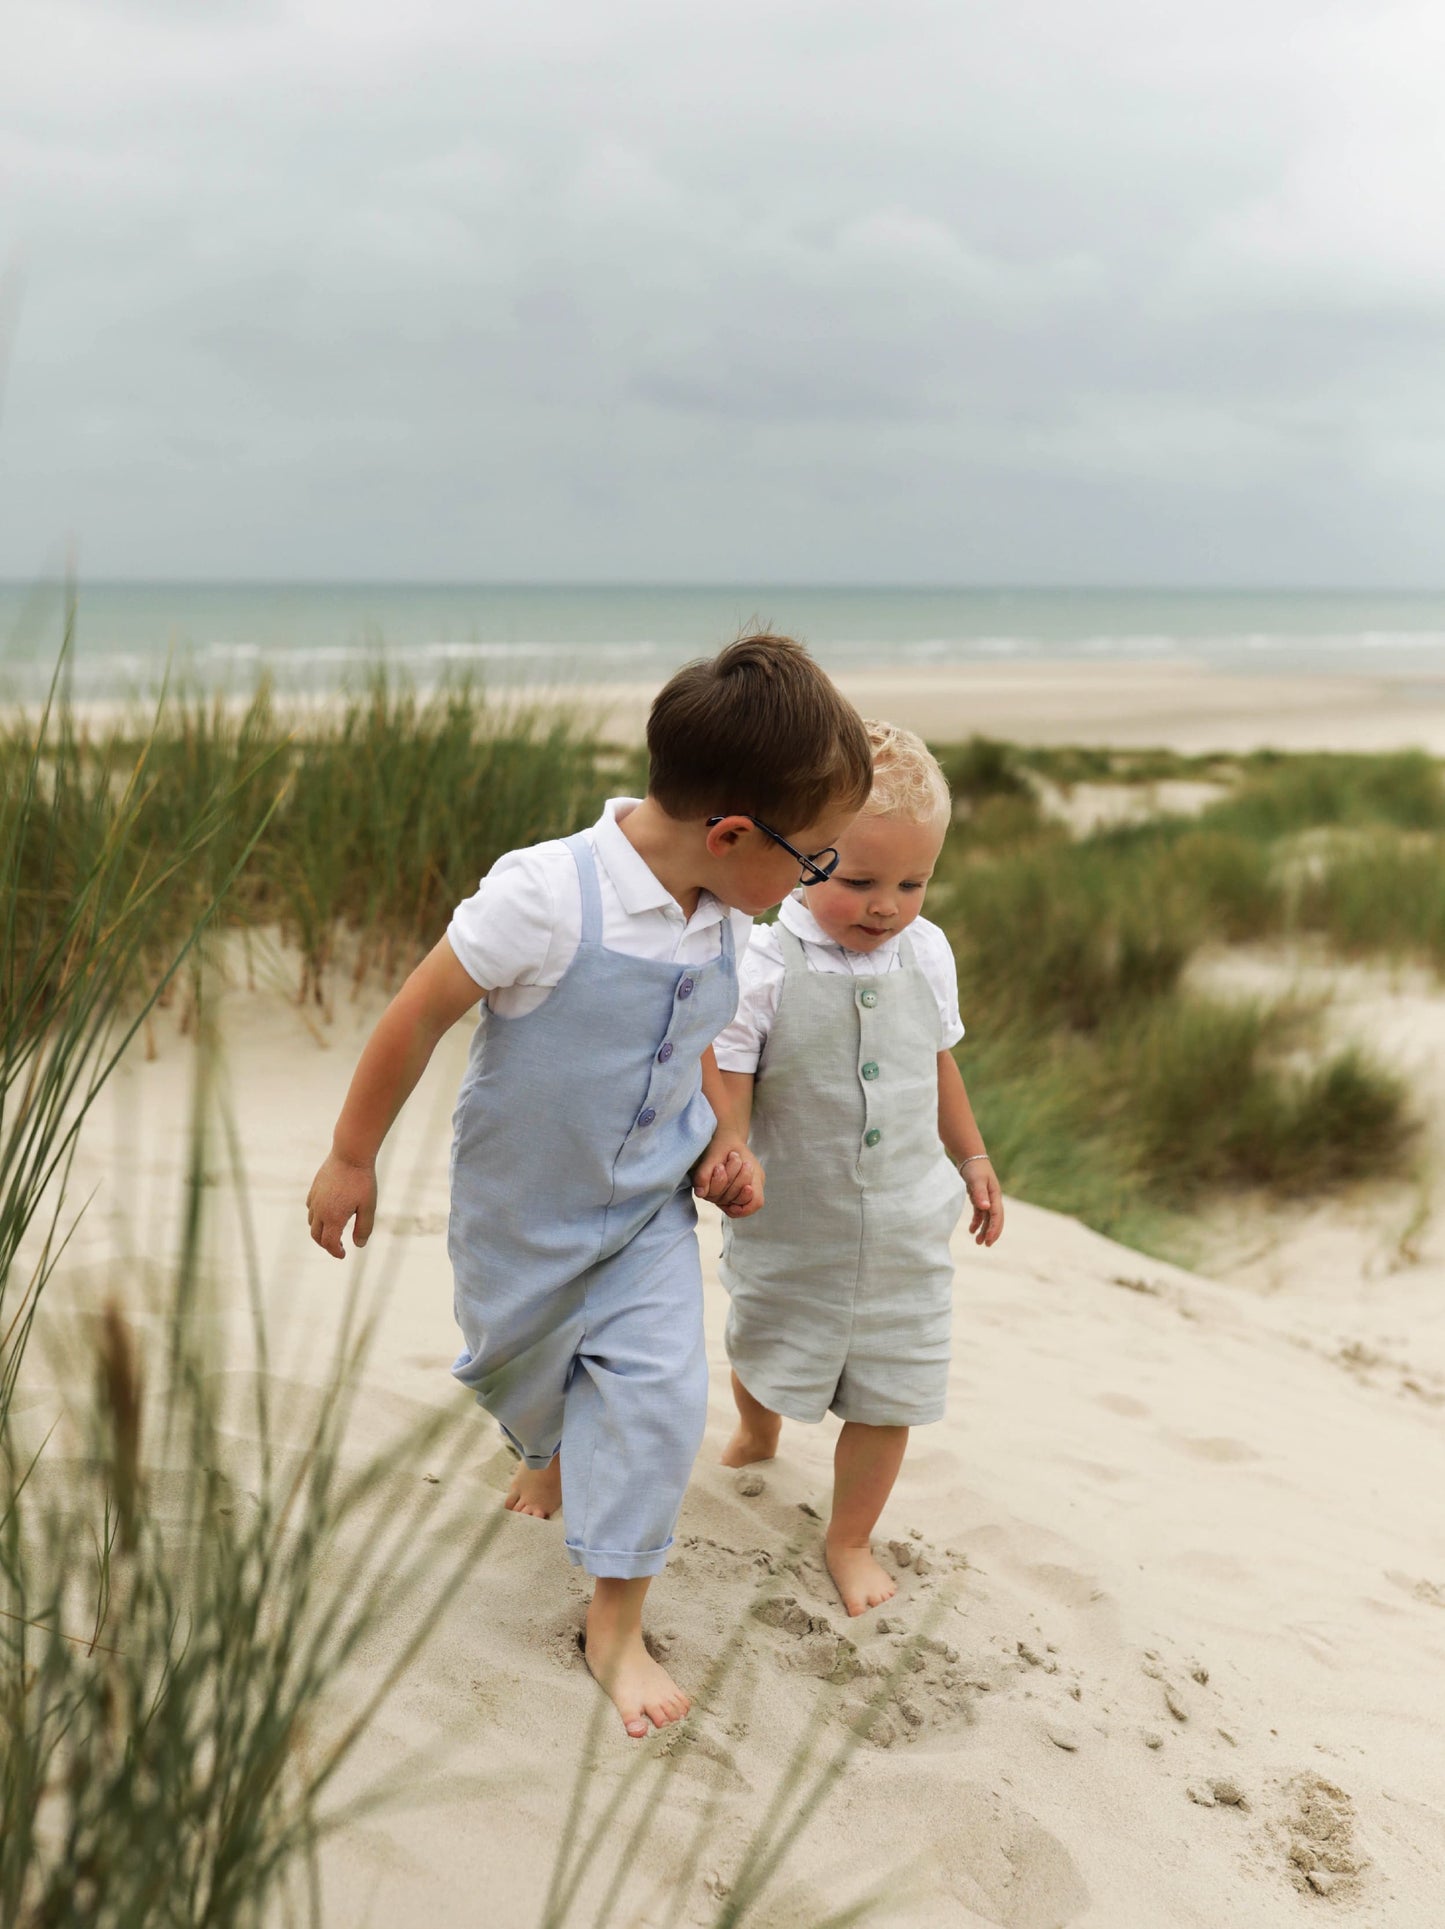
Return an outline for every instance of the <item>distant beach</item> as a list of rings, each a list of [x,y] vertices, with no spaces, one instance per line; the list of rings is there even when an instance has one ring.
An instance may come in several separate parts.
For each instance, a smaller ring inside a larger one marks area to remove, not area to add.
[[[319,695],[361,679],[381,661],[423,686],[460,675],[504,687],[655,683],[692,656],[712,650],[744,626],[767,625],[800,636],[831,669],[844,674],[1009,668],[1034,662],[1076,668],[1126,664],[1171,665],[1242,678],[1380,677],[1437,698],[1445,682],[1445,593],[765,586],[555,586],[346,584],[82,583],[77,600],[75,694],[82,699],[146,695],[169,673],[206,690],[248,690],[264,669],[282,690]],[[59,584],[0,584],[0,696],[26,701],[44,688],[63,627],[65,596]]]
[[[247,701],[263,677],[302,715],[383,670],[423,691],[460,680],[507,698],[567,702],[616,741],[638,743],[653,690],[674,668],[754,623],[802,636],[866,714],[885,716],[945,743],[980,734],[1022,743],[1161,747],[1177,751],[1445,749],[1445,594],[931,589],[81,584],[76,605],[73,697],[93,717],[152,700],[162,686]],[[34,706],[48,687],[65,621],[65,592],[57,585],[0,585],[0,704]]]

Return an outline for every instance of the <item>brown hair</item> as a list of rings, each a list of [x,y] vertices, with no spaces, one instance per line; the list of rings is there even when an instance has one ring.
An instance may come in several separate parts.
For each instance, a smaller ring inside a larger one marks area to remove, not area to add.
[[[648,793],[672,817],[682,819],[736,812],[755,813],[783,834],[812,824],[829,804],[857,810],[866,801],[872,781],[872,754],[863,721],[801,644],[788,637],[761,633],[740,638],[713,658],[688,665],[669,680],[652,704],[646,732],[650,763]]]

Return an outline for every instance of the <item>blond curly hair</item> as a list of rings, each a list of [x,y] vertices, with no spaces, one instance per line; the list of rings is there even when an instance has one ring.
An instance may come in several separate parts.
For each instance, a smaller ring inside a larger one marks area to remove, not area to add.
[[[910,822],[934,824],[951,816],[951,794],[944,773],[922,739],[913,732],[886,722],[864,719],[864,725],[873,753],[873,784],[863,812],[868,815],[898,816]]]

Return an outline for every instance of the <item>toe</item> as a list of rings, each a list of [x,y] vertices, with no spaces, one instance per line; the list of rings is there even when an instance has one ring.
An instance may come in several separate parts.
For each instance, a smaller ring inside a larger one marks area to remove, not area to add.
[[[624,1717],[624,1728],[630,1738],[639,1739],[645,1738],[648,1732],[648,1721],[643,1713]]]

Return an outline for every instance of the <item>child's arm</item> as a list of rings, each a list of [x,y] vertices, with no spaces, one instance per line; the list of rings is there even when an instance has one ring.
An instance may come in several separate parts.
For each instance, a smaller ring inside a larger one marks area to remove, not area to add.
[[[365,1246],[372,1230],[376,1205],[375,1160],[385,1135],[422,1074],[440,1037],[486,994],[463,968],[445,937],[410,975],[375,1027],[359,1061],[334,1132],[332,1150],[315,1177],[306,1201],[312,1239],[336,1257],[344,1257],[343,1230],[355,1218],[354,1246]]]
[[[719,1069],[711,1046],[702,1056],[702,1089],[718,1120],[714,1136],[694,1171],[694,1188],[699,1197],[710,1198],[731,1218],[750,1216],[764,1204],[764,1176],[762,1167],[746,1144],[751,1114],[753,1075],[723,1072]]]
[[[991,1247],[1002,1233],[1004,1220],[1003,1198],[996,1174],[986,1154],[961,1074],[951,1051],[945,1049],[938,1054],[938,1126],[940,1139],[965,1181],[974,1212],[969,1230],[980,1246]]]

